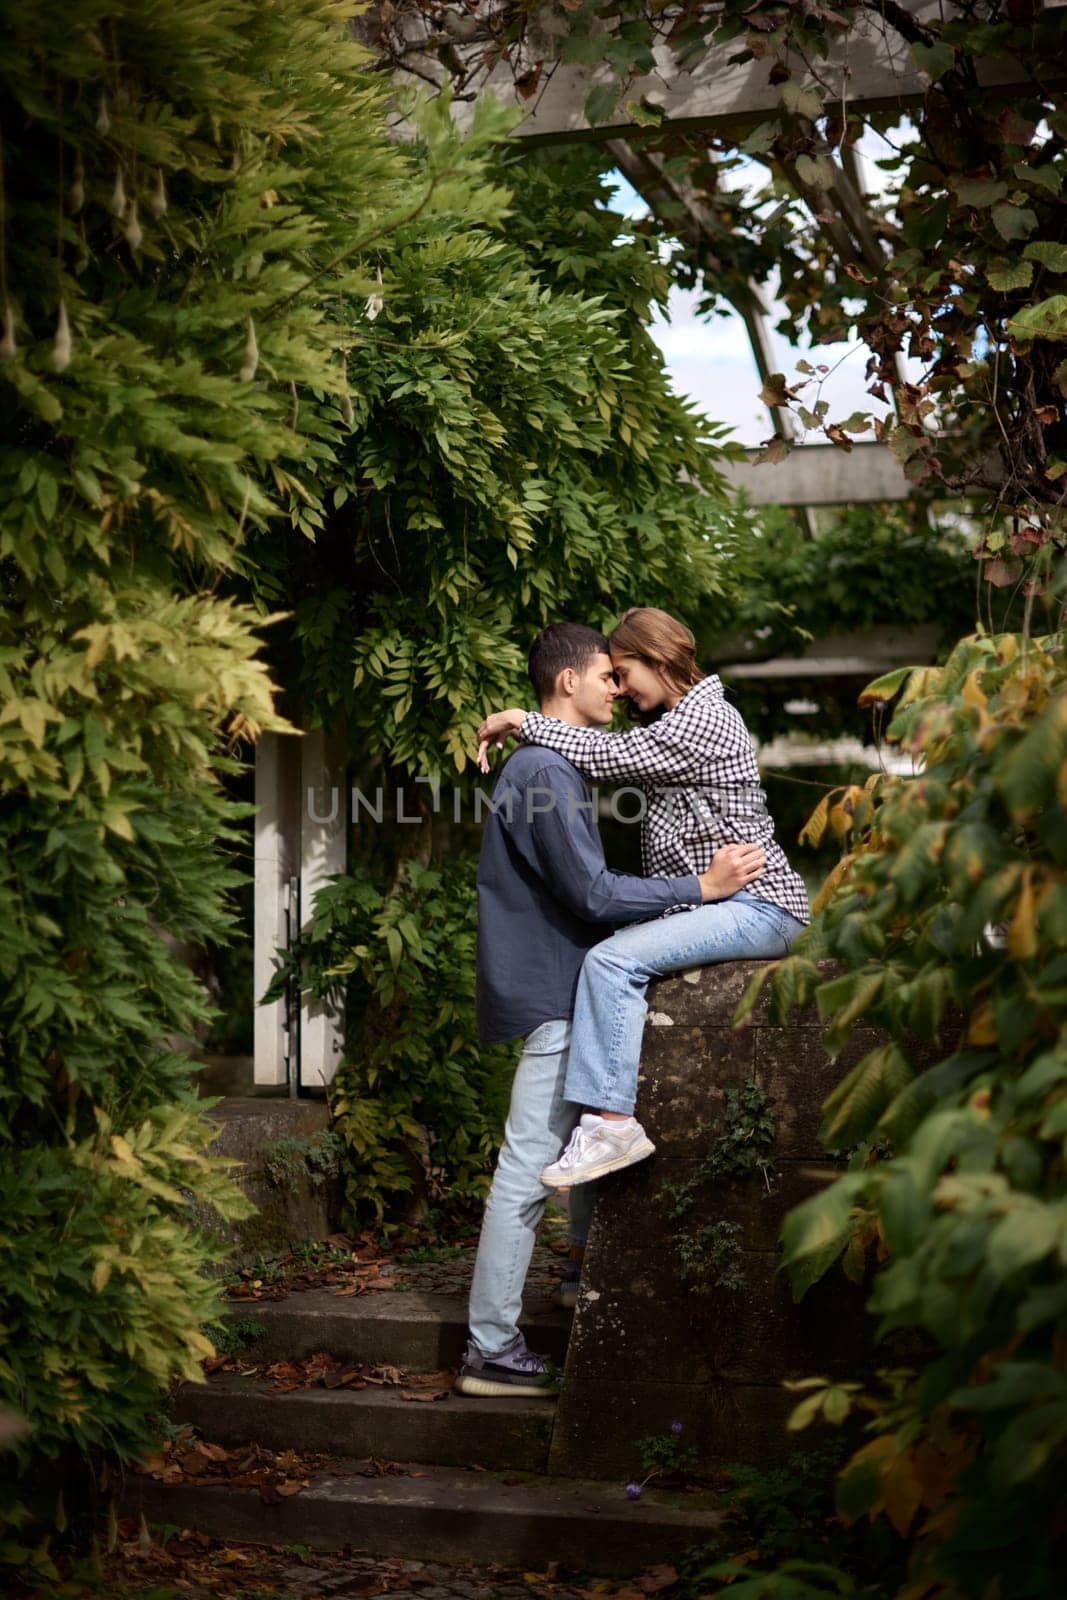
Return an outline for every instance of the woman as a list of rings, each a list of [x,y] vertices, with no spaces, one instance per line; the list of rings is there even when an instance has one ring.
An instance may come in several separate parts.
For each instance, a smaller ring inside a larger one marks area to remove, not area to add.
[[[640,1161],[655,1149],[633,1116],[649,981],[670,972],[719,961],[781,957],[810,918],[805,887],[774,838],[750,738],[740,713],[725,700],[720,678],[698,671],[693,635],[685,625],[655,607],[629,609],[608,639],[619,688],[644,725],[619,734],[575,726],[515,708],[488,716],[479,729],[479,762],[485,770],[488,745],[501,746],[507,737],[557,750],[590,780],[633,785],[642,794],[642,867],[645,875],[668,876],[703,872],[719,852],[730,867],[723,899],[696,907],[677,907],[654,921],[627,926],[589,951],[579,978],[564,1093],[570,1102],[595,1108],[581,1118],[565,1151],[541,1176],[548,1187],[566,1188]]]

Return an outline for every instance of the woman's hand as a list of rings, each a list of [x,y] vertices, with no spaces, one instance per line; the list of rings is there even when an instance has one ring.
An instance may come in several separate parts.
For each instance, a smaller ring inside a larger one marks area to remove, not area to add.
[[[516,734],[526,714],[525,710],[518,708],[510,708],[500,712],[488,714],[477,730],[478,748],[476,760],[481,772],[488,773],[489,769],[487,753],[489,748],[502,748],[506,740]]]
[[[704,903],[725,899],[754,881],[764,870],[766,858],[763,848],[756,844],[735,843],[723,846],[716,850],[711,864],[706,871],[698,876]]]

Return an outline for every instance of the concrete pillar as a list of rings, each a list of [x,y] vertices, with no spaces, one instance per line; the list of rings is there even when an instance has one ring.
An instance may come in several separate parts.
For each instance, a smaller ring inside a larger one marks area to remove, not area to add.
[[[347,823],[345,755],[343,742],[319,729],[305,735],[301,742],[300,871],[301,919],[310,920],[317,891],[327,883],[331,875],[344,872],[346,865]],[[302,1004],[300,1016],[300,1083],[310,1088],[328,1085],[334,1077],[343,1047],[342,1018],[338,1009],[329,1003],[316,1001]]]
[[[298,886],[300,835],[299,789],[300,771],[299,740],[293,736],[266,733],[257,742],[255,757],[255,799],[257,807],[254,838],[254,997],[254,1083],[266,1086],[284,1085],[289,1080],[295,1092],[298,1037],[296,1022],[282,999],[262,1007],[258,1003],[276,970],[276,952],[288,944],[290,922],[298,916]]]

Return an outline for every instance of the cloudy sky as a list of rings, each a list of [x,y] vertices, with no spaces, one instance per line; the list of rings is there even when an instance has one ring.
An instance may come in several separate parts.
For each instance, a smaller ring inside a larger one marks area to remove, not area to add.
[[[744,327],[739,315],[696,317],[697,292],[674,289],[669,300],[669,321],[657,318],[652,333],[663,352],[677,391],[693,399],[710,418],[730,424],[736,438],[747,445],[758,445],[773,433],[767,413],[757,397],[761,386]],[[792,380],[798,357],[824,363],[833,370],[825,379],[820,397],[830,402],[829,418],[839,420],[855,410],[869,410],[883,415],[886,409],[867,395],[864,374],[867,352],[861,344],[821,346],[817,355],[793,347],[771,330],[776,369]],[[644,215],[648,207],[622,176],[616,175],[616,208],[628,215]],[[885,153],[881,148],[860,152],[866,186],[876,190],[885,179],[870,157]],[[803,397],[809,401],[815,397],[810,388]]]

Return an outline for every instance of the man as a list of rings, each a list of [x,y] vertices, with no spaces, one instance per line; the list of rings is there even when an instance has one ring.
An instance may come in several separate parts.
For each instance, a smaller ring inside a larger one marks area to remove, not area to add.
[[[547,1195],[540,1174],[568,1139],[582,1109],[562,1098],[575,989],[585,952],[620,924],[653,918],[676,906],[696,906],[721,894],[711,868],[704,875],[645,879],[607,869],[587,783],[567,759],[540,746],[524,746],[511,755],[498,775],[483,836],[478,877],[479,916],[477,997],[480,1038],[486,1045],[522,1037],[523,1047],[514,1080],[505,1135],[483,1220],[470,1297],[470,1340],[456,1387],[459,1393],[488,1396],[544,1395],[553,1391],[544,1358],[528,1350],[518,1326],[523,1288]],[[530,650],[529,673],[543,713],[580,728],[609,724],[618,692],[605,637],[586,626],[561,622],[543,631]],[[593,1199],[586,1185],[571,1193],[571,1240],[583,1245]]]

